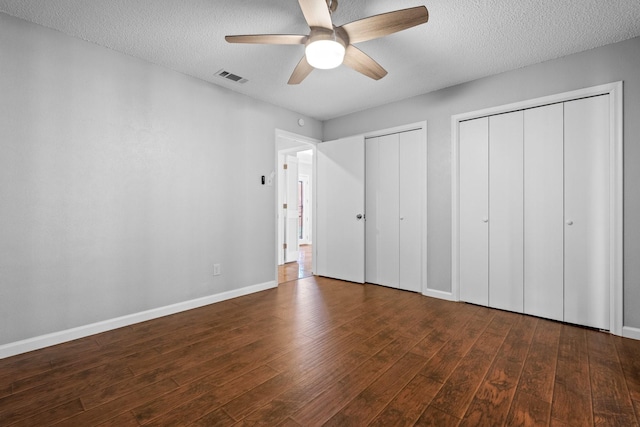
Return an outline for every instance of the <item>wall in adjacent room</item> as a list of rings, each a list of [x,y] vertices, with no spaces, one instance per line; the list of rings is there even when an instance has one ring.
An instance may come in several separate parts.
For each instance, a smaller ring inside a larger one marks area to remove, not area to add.
[[[430,288],[447,292],[451,289],[451,120],[452,115],[617,81],[624,81],[624,320],[626,326],[640,328],[640,265],[640,223],[635,219],[640,217],[640,173],[640,67],[640,37],[630,40],[459,85],[324,122],[324,139],[329,140],[425,120],[428,124],[428,281]],[[428,79],[429,70],[415,70]]]
[[[275,128],[283,129],[321,140],[321,123],[305,116],[306,127],[296,125],[300,115],[144,61],[0,13],[0,326],[1,345],[199,298],[275,281],[275,187],[261,185],[261,177],[275,170]],[[213,277],[213,263],[221,263],[222,275]]]

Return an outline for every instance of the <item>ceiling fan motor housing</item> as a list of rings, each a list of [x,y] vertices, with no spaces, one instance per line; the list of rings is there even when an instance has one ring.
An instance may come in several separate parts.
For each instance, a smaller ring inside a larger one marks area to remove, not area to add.
[[[317,27],[312,27],[309,35],[305,44],[306,46],[316,41],[324,40],[328,40],[335,41],[341,44],[345,49],[349,44],[349,38],[346,32],[340,28],[334,28],[334,30],[330,30],[325,28]]]

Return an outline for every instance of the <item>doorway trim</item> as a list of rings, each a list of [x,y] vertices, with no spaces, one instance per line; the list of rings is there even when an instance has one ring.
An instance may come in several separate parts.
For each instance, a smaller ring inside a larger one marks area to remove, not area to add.
[[[311,200],[310,207],[304,200],[309,192],[309,186],[310,176],[303,174],[299,174],[299,181],[302,185],[302,193],[303,201],[300,202],[303,207],[302,225],[303,235],[300,239],[301,244],[308,244],[313,241],[313,233],[308,230],[309,223],[313,224],[312,216],[308,221],[306,213],[310,208],[313,216],[313,199]],[[307,238],[311,235],[311,239]],[[311,192],[312,196],[314,194]]]
[[[610,333],[623,336],[623,188],[623,82],[619,81],[601,85],[485,109],[455,115],[451,118],[452,220],[452,238],[451,249],[452,269],[451,298],[459,302],[459,123],[467,120],[552,104],[601,95],[609,95],[610,133],[610,227],[610,314]]]
[[[275,235],[274,243],[275,247],[274,258],[275,279],[277,284],[278,278],[278,271],[280,247],[279,242],[279,227],[280,219],[279,192],[280,185],[278,168],[279,162],[279,156],[307,150],[311,149],[313,154],[312,159],[312,193],[314,196],[311,203],[312,207],[312,236],[316,236],[316,200],[315,196],[316,192],[316,147],[320,140],[297,134],[277,128],[275,130],[275,160],[276,170],[274,176],[274,183],[275,189],[274,193]],[[312,245],[312,272],[316,272],[316,245]],[[294,144],[292,146],[280,148],[282,145]]]

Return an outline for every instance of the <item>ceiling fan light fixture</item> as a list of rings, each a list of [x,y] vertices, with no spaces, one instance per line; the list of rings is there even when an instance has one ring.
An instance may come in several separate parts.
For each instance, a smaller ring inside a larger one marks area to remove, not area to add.
[[[305,49],[305,53],[307,61],[311,66],[317,69],[332,69],[341,65],[344,59],[345,53],[345,46],[337,41],[328,39],[323,40],[318,40],[310,42]]]
[[[367,17],[339,26],[333,25],[332,12],[336,10],[339,0],[297,0],[310,30],[308,35],[293,34],[231,35],[224,38],[230,43],[245,43],[283,45],[305,45],[305,54],[295,67],[287,84],[292,85],[300,84],[314,69],[333,69],[343,64],[372,79],[378,80],[387,75],[387,71],[368,55],[357,48],[354,44],[376,39],[426,23],[429,17],[426,6],[418,6]]]

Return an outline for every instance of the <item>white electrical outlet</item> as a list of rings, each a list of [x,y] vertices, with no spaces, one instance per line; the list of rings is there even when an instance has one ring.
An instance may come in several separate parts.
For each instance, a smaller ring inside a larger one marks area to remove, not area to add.
[[[214,264],[213,269],[213,275],[216,276],[221,274],[221,265],[219,264]]]

